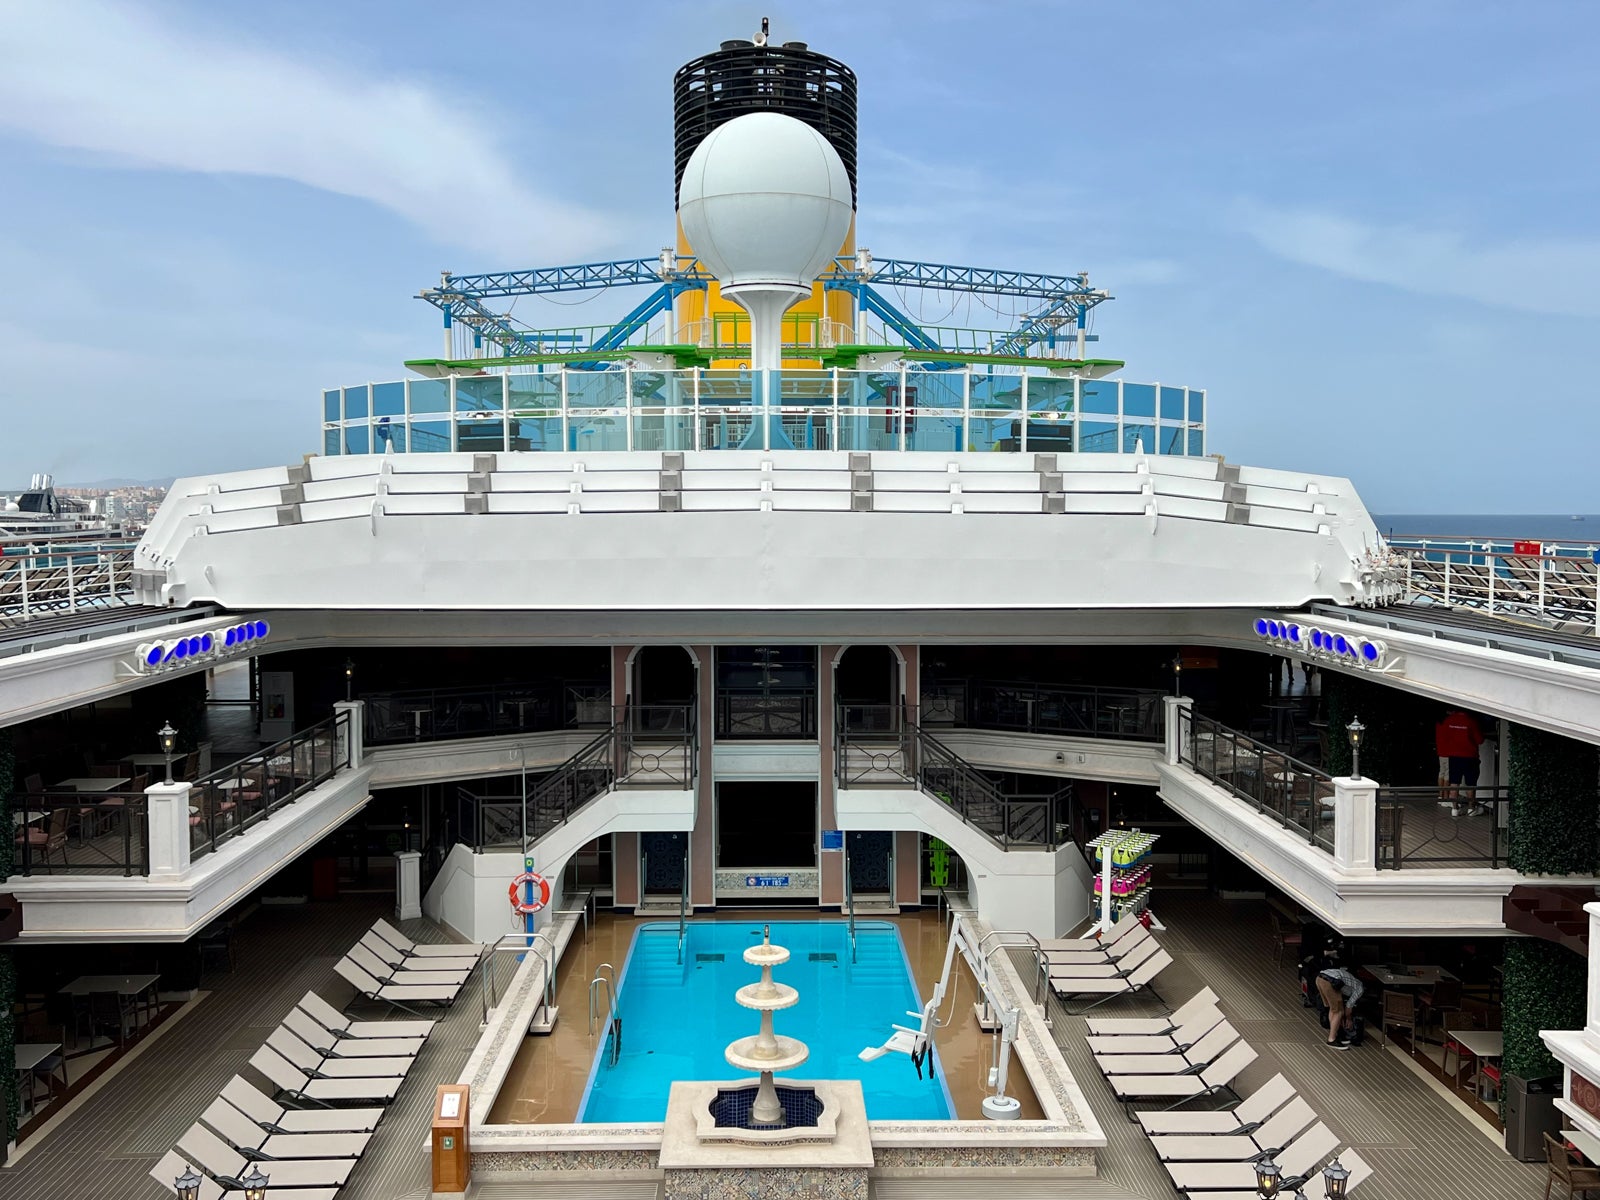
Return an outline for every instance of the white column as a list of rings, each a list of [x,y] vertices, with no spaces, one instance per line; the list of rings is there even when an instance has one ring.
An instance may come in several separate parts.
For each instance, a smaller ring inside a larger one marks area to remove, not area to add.
[[[150,786],[145,790],[147,815],[146,830],[150,879],[172,879],[185,875],[190,865],[190,838],[189,811],[191,783],[183,781],[170,784],[163,783]]]
[[[1369,872],[1376,869],[1376,797],[1379,785],[1371,779],[1334,778],[1334,858],[1339,870],[1347,872]]]
[[[1177,765],[1181,757],[1182,735],[1193,706],[1193,697],[1167,696],[1163,698],[1164,708],[1164,726],[1166,762],[1170,765]]]
[[[420,918],[422,914],[420,884],[420,852],[407,850],[396,853],[396,918],[402,921]]]
[[[333,705],[335,713],[349,713],[347,732],[344,736],[348,738],[349,762],[351,769],[362,765],[364,750],[364,701],[338,701]]]

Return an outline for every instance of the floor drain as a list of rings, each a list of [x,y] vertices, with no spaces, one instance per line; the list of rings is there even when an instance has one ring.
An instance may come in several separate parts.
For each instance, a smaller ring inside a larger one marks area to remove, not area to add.
[[[808,955],[809,962],[837,962],[837,954],[833,952],[813,952]]]
[[[721,953],[698,953],[695,957],[697,962],[725,962],[725,954]]]

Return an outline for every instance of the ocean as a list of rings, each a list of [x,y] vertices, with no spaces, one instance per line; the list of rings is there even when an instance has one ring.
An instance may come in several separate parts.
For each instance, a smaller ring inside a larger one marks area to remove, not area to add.
[[[1456,537],[1498,542],[1518,540],[1583,543],[1600,541],[1600,515],[1584,514],[1581,519],[1573,519],[1572,514],[1533,514],[1523,515],[1487,514],[1372,514],[1378,529],[1385,535],[1412,535],[1432,537]]]

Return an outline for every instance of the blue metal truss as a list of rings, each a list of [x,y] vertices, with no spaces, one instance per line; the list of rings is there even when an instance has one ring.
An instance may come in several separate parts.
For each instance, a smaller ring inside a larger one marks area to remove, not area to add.
[[[875,314],[905,339],[908,346],[938,352],[942,347],[872,287],[863,282],[842,285],[854,293],[859,306]]]

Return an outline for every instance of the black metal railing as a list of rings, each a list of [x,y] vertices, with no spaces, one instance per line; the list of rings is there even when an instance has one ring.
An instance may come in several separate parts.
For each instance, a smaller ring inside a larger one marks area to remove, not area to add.
[[[1278,748],[1184,709],[1179,741],[1181,761],[1199,774],[1285,826],[1305,836],[1310,842],[1332,852],[1334,832],[1333,782],[1330,774],[1297,760]]]
[[[147,806],[144,791],[95,791],[51,790],[18,795],[13,800],[14,870],[23,877],[39,872],[55,873],[147,875],[149,871]]]
[[[348,712],[341,712],[193,782],[190,791],[190,852],[192,860],[211,852],[321,784],[349,765],[350,729]]]
[[[621,785],[692,789],[697,779],[699,742],[695,706],[627,706],[617,709],[609,726],[554,770],[534,776],[505,777],[457,790],[450,841],[465,843],[475,850],[514,844],[527,849],[604,792]]]
[[[918,722],[924,726],[946,726],[1006,730],[1038,734],[1148,741],[1161,741],[1163,734],[1164,693],[1158,690],[1091,686],[1058,686],[1020,682],[973,680],[947,680],[927,683],[921,690]]]
[[[375,745],[426,740],[446,740],[604,725],[611,719],[612,709],[608,688],[599,684],[548,683],[530,684],[511,683],[459,688],[425,689],[363,694],[365,743]]]
[[[1381,868],[1399,869],[1408,865],[1479,867],[1507,867],[1510,809],[1509,788],[1501,786],[1436,785],[1416,787],[1379,787],[1376,799],[1374,862]]]
[[[724,689],[717,690],[715,707],[715,735],[718,740],[814,740],[817,736],[817,691],[813,688]]]

